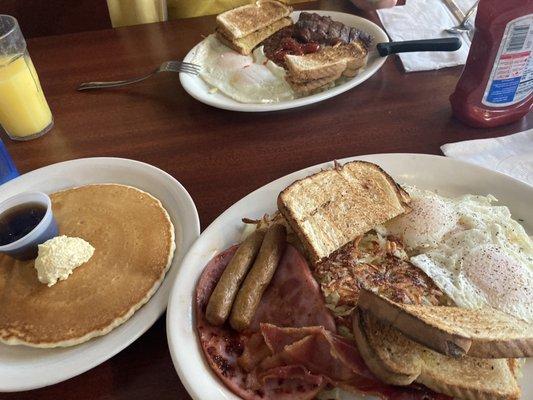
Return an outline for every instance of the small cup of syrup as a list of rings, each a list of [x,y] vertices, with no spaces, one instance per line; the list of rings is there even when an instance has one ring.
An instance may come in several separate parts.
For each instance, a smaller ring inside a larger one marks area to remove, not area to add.
[[[0,252],[7,254],[19,260],[27,260],[37,257],[38,249],[38,245],[58,235],[58,228],[52,212],[52,207],[50,198],[45,193],[39,192],[25,192],[9,198],[0,204]]]

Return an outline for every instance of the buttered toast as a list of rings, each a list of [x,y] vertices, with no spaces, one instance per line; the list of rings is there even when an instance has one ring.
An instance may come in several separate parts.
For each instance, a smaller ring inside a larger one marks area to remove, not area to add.
[[[335,46],[325,47],[319,52],[302,55],[285,55],[285,61],[289,74],[290,79],[296,82],[303,82],[326,77],[338,72],[339,65],[342,65],[341,74],[346,70],[351,72],[355,71],[364,65],[367,51],[359,41],[355,41],[345,44],[340,44]]]
[[[281,29],[293,23],[289,16],[292,10],[292,8],[279,1],[271,0],[259,0],[254,3],[235,8],[218,15],[216,20],[217,22],[216,34],[218,39],[223,43],[236,51],[244,55],[250,54],[257,45]]]
[[[292,8],[279,1],[271,0],[260,0],[253,3],[232,9],[218,15],[216,19],[218,29],[227,37],[231,39],[237,39],[242,38],[266,27],[283,18],[288,17],[292,10]]]
[[[282,191],[277,198],[278,208],[304,245],[311,259],[315,262],[322,260],[347,243],[378,225],[398,215],[409,211],[409,196],[394,180],[377,165],[362,161],[354,161],[341,165],[336,164],[334,168],[325,170],[295,182]]]
[[[443,354],[458,357],[466,355],[483,358],[520,358],[533,356],[533,325],[492,308],[475,309],[475,310],[452,307],[403,304],[397,303],[367,290],[362,290],[359,298],[358,307],[371,313],[379,319],[390,324],[414,341]]]
[[[296,93],[304,95],[324,89],[334,82],[342,76],[351,77],[355,76],[361,67],[365,66],[366,60],[367,50],[360,41],[355,41],[349,43],[332,46],[327,46],[323,48],[318,52],[301,55],[285,55],[285,62],[288,72],[286,79]]]
[[[218,28],[216,30],[217,39],[227,46],[244,55],[250,54],[257,45],[276,32],[281,29],[292,24],[292,19],[288,18],[283,18],[274,22],[270,25],[251,33],[245,37],[233,39],[228,37],[224,32],[224,31]]]
[[[381,380],[387,383],[402,386],[416,382],[424,385],[437,392],[462,399],[471,400],[516,400],[520,398],[520,392],[515,375],[516,361],[503,359],[483,359],[466,356],[459,358],[449,357],[431,350],[409,339],[395,328],[390,325],[380,321],[367,311],[357,310],[354,319],[354,334],[360,354],[371,371]]]

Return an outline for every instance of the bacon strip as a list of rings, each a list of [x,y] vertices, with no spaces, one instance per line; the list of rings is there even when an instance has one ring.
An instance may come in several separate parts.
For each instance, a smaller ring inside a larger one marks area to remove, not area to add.
[[[408,387],[398,387],[387,385],[379,381],[366,366],[357,349],[355,342],[328,331],[321,327],[287,328],[278,327],[270,324],[261,324],[261,332],[265,343],[272,354],[261,361],[250,375],[261,376],[264,372],[285,366],[297,367],[302,368],[317,376],[321,376],[329,383],[355,393],[377,395],[386,400],[449,400],[449,397],[434,393],[430,390],[422,386],[412,385]],[[257,336],[254,343],[258,344]]]

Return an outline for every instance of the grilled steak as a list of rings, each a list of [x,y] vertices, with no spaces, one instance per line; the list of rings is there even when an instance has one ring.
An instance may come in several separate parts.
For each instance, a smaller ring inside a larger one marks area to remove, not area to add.
[[[346,26],[340,22],[334,21],[329,16],[321,16],[315,13],[301,12],[299,19],[294,26],[294,36],[299,40],[305,43],[310,42],[316,42],[325,45],[334,45],[340,43],[348,43],[356,40],[360,40],[368,50],[372,40],[370,35],[356,28]]]
[[[321,16],[315,13],[301,12],[298,21],[293,25],[283,28],[266,39],[260,45],[264,45],[264,50],[267,57],[279,65],[285,67],[284,58],[286,54],[295,55],[300,55],[317,52],[324,46],[331,46],[342,43],[347,43],[358,40],[368,50],[373,38],[367,33],[355,28],[349,27],[326,16]]]

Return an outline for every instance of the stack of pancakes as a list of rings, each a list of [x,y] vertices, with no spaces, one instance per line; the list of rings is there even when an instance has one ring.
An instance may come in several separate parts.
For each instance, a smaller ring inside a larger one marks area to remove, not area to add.
[[[175,251],[174,227],[166,211],[158,200],[147,193],[132,187],[114,184],[90,185],[58,192],[51,195],[54,215],[58,223],[60,234],[85,239],[95,247],[95,253],[89,261],[81,266],[66,280],[49,287],[39,282],[33,261],[17,261],[5,255],[0,256],[0,342],[38,347],[69,346],[79,344],[97,336],[104,335],[130,318],[134,312],[147,302],[159,287],[171,263]]]

